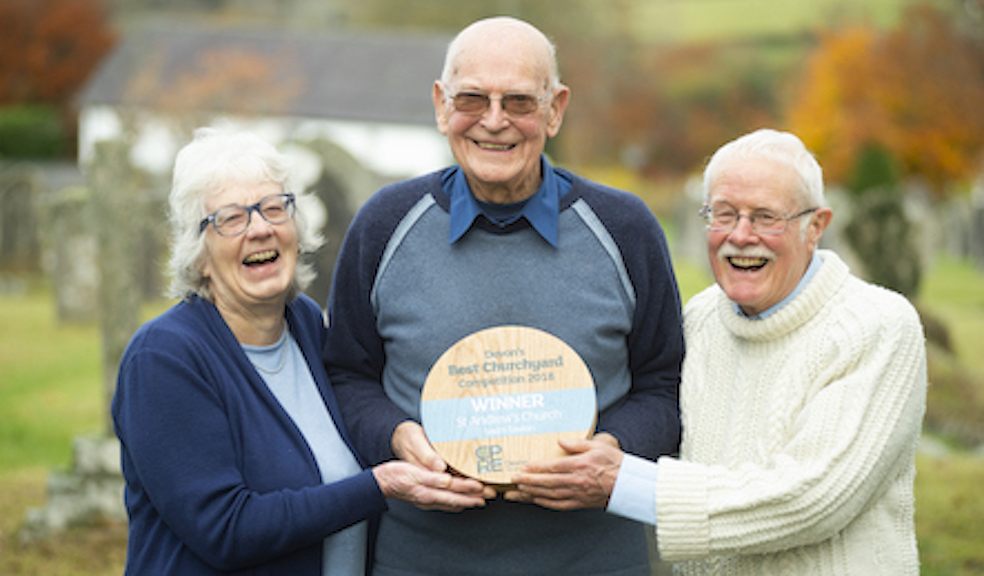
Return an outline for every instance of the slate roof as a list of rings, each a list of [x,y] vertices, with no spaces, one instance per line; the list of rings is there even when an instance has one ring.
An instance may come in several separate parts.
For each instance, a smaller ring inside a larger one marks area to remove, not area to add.
[[[185,109],[284,116],[294,116],[421,125],[434,125],[434,115],[430,97],[432,83],[440,74],[448,37],[416,35],[326,31],[318,34],[280,29],[250,29],[179,25],[153,26],[128,34],[112,51],[79,94],[79,105],[134,105],[139,107]]]

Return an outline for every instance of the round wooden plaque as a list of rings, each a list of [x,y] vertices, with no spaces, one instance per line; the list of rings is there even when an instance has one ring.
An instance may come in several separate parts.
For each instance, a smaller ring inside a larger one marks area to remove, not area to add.
[[[561,439],[582,439],[591,436],[596,420],[596,399],[594,383],[586,364],[570,346],[548,332],[528,327],[509,325],[486,329],[464,337],[445,352],[430,370],[421,395],[422,426],[436,451],[458,472],[490,484],[507,484],[526,463],[564,455],[557,442]]]

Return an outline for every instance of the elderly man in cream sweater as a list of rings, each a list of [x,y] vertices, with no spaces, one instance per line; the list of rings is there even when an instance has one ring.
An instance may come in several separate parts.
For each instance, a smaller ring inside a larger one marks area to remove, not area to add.
[[[660,558],[676,563],[676,574],[890,576],[919,574],[914,524],[914,456],[925,406],[926,380],[925,340],[918,314],[903,296],[855,278],[838,255],[817,245],[833,214],[824,204],[821,168],[796,135],[761,129],[724,145],[708,162],[704,177],[708,254],[717,283],[688,301],[685,312],[686,357],[681,388],[683,438],[679,458],[663,457],[654,463],[616,450],[590,451],[591,441],[565,443],[565,450],[585,457],[537,463],[518,476],[508,498],[556,509],[607,507],[609,512],[654,525]]]

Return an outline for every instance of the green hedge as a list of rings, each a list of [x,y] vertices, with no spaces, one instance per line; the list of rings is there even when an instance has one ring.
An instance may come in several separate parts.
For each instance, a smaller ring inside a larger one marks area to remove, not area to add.
[[[17,105],[0,107],[0,158],[23,159],[48,159],[62,156],[68,148],[64,129],[57,109],[51,107],[38,105]]]

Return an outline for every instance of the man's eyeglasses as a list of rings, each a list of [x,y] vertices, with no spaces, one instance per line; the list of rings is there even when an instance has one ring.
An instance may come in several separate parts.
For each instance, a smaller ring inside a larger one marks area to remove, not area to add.
[[[455,110],[464,114],[479,115],[485,113],[491,105],[492,100],[499,100],[502,110],[506,113],[513,116],[523,116],[535,112],[544,98],[529,94],[505,94],[495,99],[487,94],[476,92],[460,92],[448,97]]]
[[[266,221],[271,224],[282,224],[293,216],[295,209],[295,196],[291,193],[282,193],[265,196],[256,203],[248,206],[233,204],[222,207],[213,212],[200,221],[199,234],[203,233],[210,223],[219,235],[229,237],[238,236],[246,231],[251,221],[251,215],[255,211]]]
[[[726,204],[712,206],[706,205],[700,209],[699,214],[705,221],[709,231],[716,232],[730,232],[734,230],[742,217],[748,218],[753,232],[758,235],[778,235],[784,232],[789,221],[794,220],[818,210],[816,206],[791,215],[780,215],[768,210],[756,210],[748,214],[742,214],[733,207]]]

